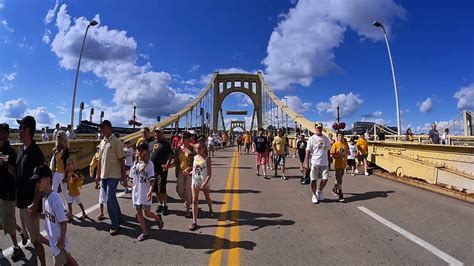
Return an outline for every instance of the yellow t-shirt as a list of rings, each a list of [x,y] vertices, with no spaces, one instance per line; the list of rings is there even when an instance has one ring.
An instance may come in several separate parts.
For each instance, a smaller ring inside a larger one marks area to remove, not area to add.
[[[71,196],[79,196],[80,194],[80,188],[83,184],[83,177],[75,173],[68,173],[67,181],[68,183],[68,194]]]
[[[180,170],[183,171],[187,168],[191,166],[189,162],[189,156],[185,156],[187,155],[183,152],[182,151],[179,155]]]
[[[56,152],[55,155],[55,172],[60,173],[64,173],[64,161],[63,161],[61,152]]]
[[[357,146],[357,150],[361,152],[361,154],[366,155],[368,154],[368,144],[366,140],[361,138],[360,137],[357,141],[356,146]]]
[[[275,146],[275,150],[276,154],[281,155],[285,153],[286,139],[287,138],[280,138],[279,136],[275,136],[273,142],[273,143]]]
[[[245,145],[246,144],[251,144],[251,138],[250,134],[246,134],[244,138]]]
[[[99,156],[99,152],[96,152],[90,163],[89,173],[90,177],[94,178],[95,180],[95,177],[94,172],[97,167]]]
[[[330,152],[334,159],[334,165],[335,169],[346,169],[347,167],[347,156],[349,149],[348,145],[346,142],[342,142],[336,141],[332,146]],[[334,154],[338,154],[343,156],[342,157],[334,156]]]
[[[141,137],[137,140],[136,145],[137,148],[139,144],[140,145],[143,141],[147,140],[143,137]]]

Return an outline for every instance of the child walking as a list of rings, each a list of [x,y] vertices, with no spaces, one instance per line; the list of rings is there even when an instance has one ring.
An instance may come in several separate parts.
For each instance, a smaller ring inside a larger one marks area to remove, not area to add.
[[[209,208],[209,217],[211,218],[214,216],[212,206],[212,201],[210,197],[210,181],[212,173],[212,167],[211,160],[208,154],[208,152],[204,143],[201,142],[197,144],[196,149],[197,155],[195,155],[193,163],[192,180],[192,197],[193,201],[192,210],[192,216],[193,220],[192,224],[189,228],[192,232],[198,228],[197,221],[198,210],[199,194],[200,191],[203,191]]]
[[[162,229],[164,225],[161,215],[151,211],[152,197],[155,179],[154,167],[153,162],[148,160],[148,144],[143,142],[138,145],[137,150],[138,155],[130,171],[131,177],[133,181],[132,190],[132,199],[134,207],[137,212],[137,216],[142,232],[137,239],[139,241],[143,241],[149,236],[145,221],[143,211],[145,216],[154,219],[157,223],[159,229]]]
[[[83,175],[79,171],[77,173],[74,159],[68,158],[66,165],[66,175],[68,187],[68,191],[66,199],[68,207],[68,217],[69,217],[68,221],[70,224],[73,220],[72,205],[74,202],[78,204],[82,212],[81,219],[89,218],[85,212],[83,204],[81,203],[80,194],[80,189],[83,185],[84,179]]]
[[[52,190],[52,172],[47,166],[43,165],[37,168],[34,174],[29,180],[37,180],[37,187],[39,191],[45,194],[44,206],[45,220],[45,230],[54,260],[54,265],[78,265],[77,261],[71,256],[69,242],[66,231],[67,231],[67,219],[65,210],[62,202],[57,192]]]

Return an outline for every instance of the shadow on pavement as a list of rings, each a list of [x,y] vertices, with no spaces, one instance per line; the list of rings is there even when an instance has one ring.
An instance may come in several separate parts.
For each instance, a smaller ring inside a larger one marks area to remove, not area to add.
[[[262,192],[258,190],[240,189],[222,189],[218,190],[211,190],[211,193],[230,193],[241,194],[245,194],[247,193],[258,194]]]
[[[345,202],[352,202],[368,200],[376,198],[387,198],[389,193],[393,193],[396,191],[367,191],[369,192],[361,193],[344,193],[345,197]],[[348,197],[346,195],[352,195]]]

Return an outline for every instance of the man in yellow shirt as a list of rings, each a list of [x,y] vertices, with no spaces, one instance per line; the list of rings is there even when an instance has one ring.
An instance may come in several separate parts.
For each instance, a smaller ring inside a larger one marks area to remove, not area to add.
[[[337,140],[332,146],[330,152],[331,155],[334,160],[334,166],[335,170],[336,182],[332,190],[333,194],[338,195],[339,197],[339,201],[342,202],[344,201],[342,190],[342,186],[343,178],[345,171],[347,167],[347,157],[349,153],[349,148],[347,142],[345,141],[343,132],[337,132]]]
[[[285,176],[285,161],[286,157],[285,152],[286,143],[286,139],[284,136],[282,129],[278,129],[278,135],[274,137],[272,145],[274,153],[274,176],[277,176],[277,173],[278,165],[281,165],[282,173],[282,177],[280,177],[284,180],[285,180],[289,179]]]
[[[247,154],[251,153],[250,152],[250,147],[252,142],[251,137],[251,135],[249,131],[244,135],[245,152]]]
[[[367,176],[369,175],[367,170],[368,168],[367,155],[368,157],[368,144],[363,133],[361,133],[359,139],[358,139],[356,144],[358,152],[359,162],[363,162],[364,163],[364,167],[365,175]],[[356,170],[356,174],[360,173],[359,172],[357,168]]]

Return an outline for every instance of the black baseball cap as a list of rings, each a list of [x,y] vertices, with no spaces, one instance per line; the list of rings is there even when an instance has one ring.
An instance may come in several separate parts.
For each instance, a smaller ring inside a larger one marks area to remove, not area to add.
[[[3,130],[7,132],[8,134],[9,132],[9,125],[6,123],[0,123],[0,130]]]
[[[34,175],[29,180],[36,181],[44,177],[52,177],[52,175],[53,175],[51,170],[48,166],[44,165],[41,165],[35,169]]]
[[[107,127],[112,127],[112,125],[110,121],[109,120],[105,120],[100,123],[100,128]]]
[[[36,123],[35,119],[31,116],[26,116],[22,119],[17,119],[17,123],[22,127],[28,127],[32,129],[36,130]]]
[[[148,150],[148,143],[144,141],[140,143],[137,147],[138,150]]]

